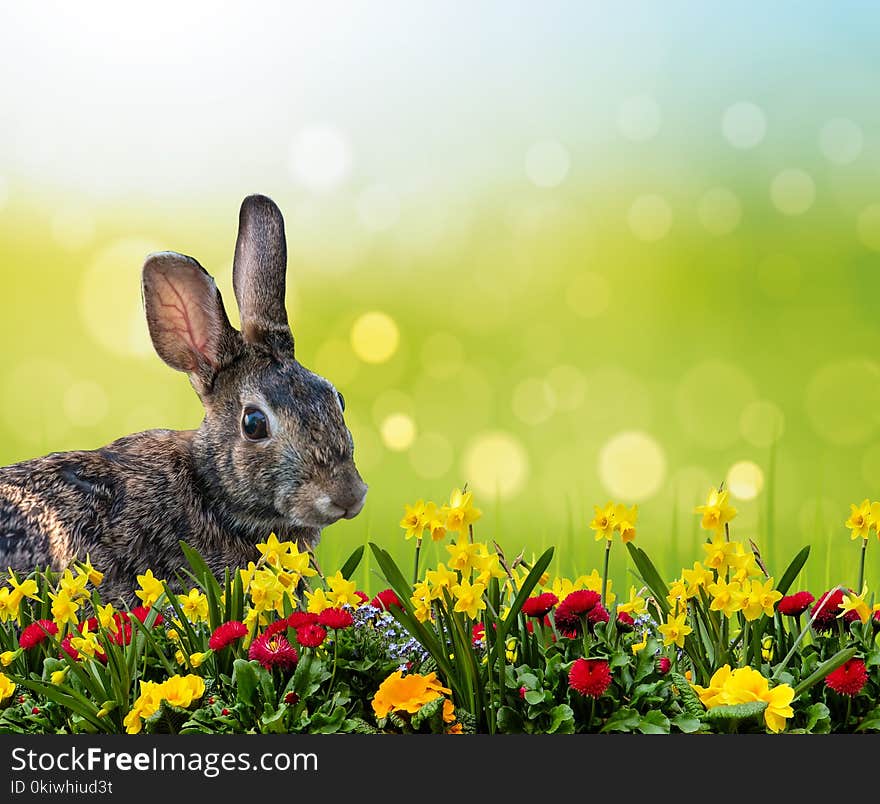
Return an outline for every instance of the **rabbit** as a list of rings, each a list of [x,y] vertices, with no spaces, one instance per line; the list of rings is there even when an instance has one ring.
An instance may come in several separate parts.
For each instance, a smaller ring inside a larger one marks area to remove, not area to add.
[[[263,195],[250,195],[241,205],[232,279],[241,317],[241,333],[231,326],[215,281],[195,259],[171,251],[148,255],[142,268],[142,294],[150,336],[158,356],[172,368],[185,373],[204,406],[204,417],[197,430],[154,430],[128,435],[94,451],[60,452],[0,468],[0,567],[26,573],[40,566],[60,570],[87,557],[103,575],[102,598],[135,605],[136,576],[148,570],[172,583],[186,564],[179,539],[198,550],[214,573],[244,566],[260,557],[256,545],[274,532],[280,540],[293,540],[304,550],[317,545],[323,528],[342,518],[353,518],[362,510],[368,489],[353,461],[353,440],[344,420],[344,398],[329,381],[302,366],[296,359],[285,306],[286,242],[282,214],[274,202]]]

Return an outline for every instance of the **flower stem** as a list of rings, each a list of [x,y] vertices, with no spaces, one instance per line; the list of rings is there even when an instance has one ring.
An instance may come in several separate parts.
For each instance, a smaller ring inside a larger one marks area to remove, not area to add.
[[[414,563],[413,585],[415,586],[418,582],[419,576],[419,565],[421,546],[422,542],[421,538],[417,538],[416,545]]]
[[[862,547],[860,559],[860,563],[858,583],[855,589],[855,594],[857,595],[861,594],[864,581],[864,569],[866,556],[867,538],[862,538]]]
[[[613,540],[609,539],[606,542],[606,546],[604,560],[603,577],[601,595],[601,605],[605,608],[606,595],[609,564],[610,552],[612,541]]]

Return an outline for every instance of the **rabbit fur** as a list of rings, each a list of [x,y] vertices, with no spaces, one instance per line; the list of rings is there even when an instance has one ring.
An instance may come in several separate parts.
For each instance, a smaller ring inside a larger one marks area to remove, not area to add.
[[[215,573],[245,565],[259,556],[256,545],[271,533],[310,549],[318,542],[322,529],[337,520],[358,515],[368,490],[353,462],[353,440],[343,418],[344,402],[333,385],[297,362],[285,306],[286,245],[282,213],[271,199],[254,194],[242,202],[232,279],[242,322],[240,332],[231,327],[215,282],[195,259],[172,252],[151,254],[142,268],[142,292],[149,330],[156,352],[170,367],[185,372],[204,406],[204,418],[197,430],[155,430],[127,435],[97,450],[56,453],[0,468],[0,567],[26,573],[39,566],[60,570],[88,556],[95,568],[103,572],[102,598],[135,604],[136,576],[151,568],[155,576],[173,581],[185,564],[180,539],[198,550]]]

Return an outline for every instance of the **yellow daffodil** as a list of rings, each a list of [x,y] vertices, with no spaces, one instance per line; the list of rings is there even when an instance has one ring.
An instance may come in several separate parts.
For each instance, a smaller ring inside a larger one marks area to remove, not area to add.
[[[476,521],[482,516],[482,512],[473,505],[472,494],[456,488],[451,493],[449,502],[441,507],[441,514],[445,521],[446,530],[460,534],[466,534],[470,525]]]
[[[189,655],[189,661],[193,668],[197,668],[201,666],[211,653],[209,652],[195,652]]]
[[[474,569],[477,570],[476,581],[482,583],[487,586],[492,578],[500,579],[506,577],[506,573],[501,564],[497,553],[486,553],[488,554],[476,556]]]
[[[766,661],[771,661],[774,657],[774,640],[772,636],[762,638],[761,647],[762,658]]]
[[[682,569],[682,581],[687,585],[687,598],[698,596],[699,589],[707,589],[710,584],[714,583],[715,579],[714,573],[709,569],[705,567],[699,561],[695,561],[692,569]]]
[[[759,580],[751,580],[748,592],[745,596],[742,604],[743,615],[748,622],[758,619],[762,614],[769,617],[773,616],[775,605],[782,597],[781,593],[773,589],[774,580],[772,576],[763,583]]]
[[[872,516],[872,506],[869,499],[864,499],[860,505],[851,504],[851,513],[844,525],[851,530],[851,539],[855,540],[860,537],[864,539],[868,538],[871,527],[877,522],[876,518]]]
[[[248,591],[253,608],[260,612],[281,610],[286,588],[274,571],[268,567],[256,570],[253,574]]]
[[[442,600],[443,596],[443,589],[451,590],[451,588],[459,582],[459,577],[457,573],[447,568],[443,562],[439,562],[436,570],[428,570],[425,574],[425,582],[429,590],[428,597],[429,600]]]
[[[627,613],[633,617],[637,617],[647,613],[647,606],[645,598],[640,597],[635,586],[631,586],[629,596],[629,600],[625,603],[619,604],[617,608],[618,612],[623,612]]]
[[[677,607],[679,603],[685,604],[688,598],[688,587],[682,579],[675,579],[670,586],[667,598],[670,606]]]
[[[427,502],[425,507],[422,519],[425,526],[433,542],[443,541],[447,533],[446,518],[441,508],[432,502]]]
[[[55,622],[62,631],[66,623],[76,626],[78,621],[77,614],[79,608],[79,604],[73,600],[67,590],[62,589],[55,593],[48,593],[52,600],[51,611]]]
[[[659,626],[659,630],[663,636],[663,643],[665,647],[674,644],[681,648],[685,647],[684,646],[685,637],[694,630],[686,623],[687,612],[683,611],[682,613],[676,616],[670,614],[666,623]]]
[[[705,564],[707,568],[714,570],[719,576],[725,573],[732,561],[734,561],[738,551],[739,544],[736,542],[729,542],[725,540],[724,536],[720,534],[716,534],[710,543],[705,543],[702,546],[706,553]]]
[[[208,601],[206,596],[197,588],[192,588],[187,594],[178,596],[178,600],[184,615],[192,622],[204,622],[208,620]]]
[[[70,640],[71,646],[80,654],[91,658],[104,653],[103,648],[98,640],[98,634],[90,630],[88,622],[85,622],[81,630],[77,636],[73,636]]]
[[[604,508],[598,506],[594,506],[594,517],[589,526],[595,533],[595,540],[600,542],[603,538],[608,540],[612,539],[616,524],[617,507],[614,503],[609,501]]]
[[[720,534],[724,532],[724,526],[736,516],[737,510],[728,504],[729,491],[720,491],[712,487],[708,494],[706,504],[695,507],[695,513],[701,514],[701,528]]]
[[[574,589],[587,589],[602,594],[602,577],[596,568],[588,575],[581,575],[575,580]],[[612,591],[613,582],[610,578],[607,582],[605,590],[605,602],[606,608],[611,606],[616,601],[616,596]],[[565,599],[560,596],[560,600]]]
[[[631,648],[633,655],[637,654],[647,646],[648,637],[648,633],[646,630],[643,634],[642,641],[631,644]]]
[[[615,528],[621,535],[622,542],[626,543],[634,540],[636,535],[635,527],[637,523],[638,511],[637,504],[628,509],[624,504],[619,504],[615,506]]]
[[[839,605],[841,612],[836,616],[841,617],[851,611],[856,613],[863,624],[868,622],[872,615],[872,610],[865,599],[869,591],[866,585],[859,596],[853,592],[849,593],[844,593],[842,601]]]
[[[405,538],[408,540],[414,538],[421,540],[423,536],[425,528],[425,512],[426,506],[424,500],[419,499],[414,505],[405,505],[405,513],[399,524],[405,531]]]
[[[102,628],[112,634],[116,634],[119,630],[119,626],[115,617],[116,612],[112,604],[109,603],[104,605],[99,605],[97,609],[97,614],[99,622]]]
[[[140,584],[140,588],[135,592],[136,596],[141,600],[144,606],[149,607],[155,604],[164,592],[161,580],[155,578],[151,569],[148,569],[144,574],[136,576],[136,580]]]
[[[432,592],[427,581],[421,581],[414,586],[413,594],[410,599],[414,609],[414,614],[420,622],[427,622],[433,619],[433,613],[431,609],[431,596]],[[442,586],[437,588],[442,590]]]
[[[451,591],[456,601],[453,611],[466,613],[472,619],[477,619],[479,611],[486,609],[486,604],[482,597],[486,590],[486,586],[482,583],[478,583],[471,584],[467,579],[463,579],[460,583],[452,587]]]
[[[0,663],[3,667],[7,667],[12,664],[15,660],[21,653],[21,649],[13,651],[11,650],[0,653]]]
[[[729,618],[742,609],[745,598],[741,583],[737,581],[726,582],[720,579],[708,587],[707,591],[712,598],[710,609],[716,611],[720,611]]]
[[[323,588],[319,588],[313,591],[306,591],[307,607],[307,611],[314,614],[319,614],[326,609],[335,607],[332,600],[327,595]]]
[[[755,554],[750,550],[745,550],[742,544],[737,542],[735,552],[728,559],[729,568],[733,571],[731,578],[741,582],[745,586],[748,579],[764,574],[757,562]]]
[[[449,564],[450,568],[457,571],[464,572],[474,567],[480,555],[481,550],[480,545],[469,542],[466,536],[459,535],[458,540],[453,544],[446,545],[446,550],[450,553]]]
[[[93,586],[98,587],[103,582],[104,573],[97,570],[91,563],[88,553],[85,562],[79,562],[77,566],[86,575],[88,582],[92,583]]]
[[[64,683],[69,667],[62,668],[64,669],[54,671],[51,673],[50,678],[51,683],[55,685],[59,685]]]
[[[20,600],[7,586],[0,588],[0,623],[17,619],[18,615]]]
[[[334,607],[340,607],[347,604],[355,607],[359,605],[362,600],[355,594],[356,586],[355,582],[347,580],[343,577],[341,571],[337,571],[334,575],[327,578],[326,580],[328,588],[328,597],[332,602]]]
[[[7,579],[11,587],[10,595],[15,601],[16,608],[23,599],[28,598],[39,602],[39,598],[37,594],[38,588],[37,582],[33,579],[29,578],[19,583],[10,568]]]

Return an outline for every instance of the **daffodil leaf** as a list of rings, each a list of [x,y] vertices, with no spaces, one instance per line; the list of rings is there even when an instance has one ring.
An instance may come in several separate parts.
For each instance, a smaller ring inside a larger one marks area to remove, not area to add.
[[[208,586],[213,590],[215,597],[219,599],[221,590],[218,582],[210,568],[198,551],[189,546],[186,542],[181,540],[179,544],[187,561],[192,568],[195,575],[201,582],[207,594]]]
[[[775,589],[784,596],[801,571],[809,556],[810,550],[810,546],[808,545],[801,549],[789,565]]]
[[[361,545],[356,548],[345,562],[340,570],[340,572],[344,579],[349,580],[351,576],[355,571],[361,562],[364,552],[364,545]]]
[[[859,646],[853,646],[840,651],[817,667],[815,671],[802,681],[798,685],[795,689],[795,698],[818,682],[822,680],[828,675],[854,656],[859,650]]]
[[[627,542],[626,546],[635,565],[643,581],[647,584],[664,616],[668,616],[669,606],[666,598],[669,592],[668,588],[661,576],[645,552],[631,542]]]

